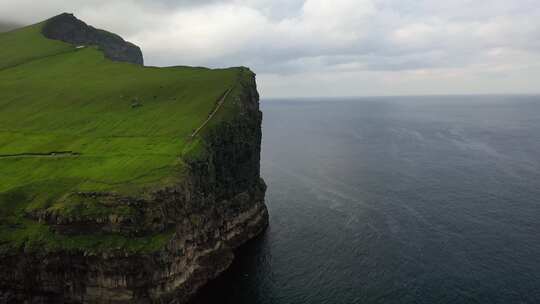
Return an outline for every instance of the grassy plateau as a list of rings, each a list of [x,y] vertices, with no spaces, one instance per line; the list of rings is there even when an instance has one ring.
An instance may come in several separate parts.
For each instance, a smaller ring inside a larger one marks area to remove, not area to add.
[[[75,192],[113,192],[126,195],[137,195],[179,180],[185,169],[184,154],[200,153],[199,140],[190,136],[213,112],[219,99],[228,89],[233,89],[226,99],[235,98],[235,86],[245,68],[215,69],[184,67],[155,68],[107,60],[101,51],[91,46],[81,48],[59,41],[47,39],[41,34],[42,24],[37,24],[0,35],[0,249],[5,251],[13,248],[59,250],[71,249],[98,250],[108,248],[141,251],[153,251],[165,244],[170,233],[137,238],[130,238],[120,235],[93,235],[67,236],[53,233],[46,224],[36,222],[27,216],[31,211],[55,208],[69,212],[75,208],[61,198]],[[224,119],[226,113],[217,113],[213,119]],[[231,106],[224,106],[220,111],[230,110]]]

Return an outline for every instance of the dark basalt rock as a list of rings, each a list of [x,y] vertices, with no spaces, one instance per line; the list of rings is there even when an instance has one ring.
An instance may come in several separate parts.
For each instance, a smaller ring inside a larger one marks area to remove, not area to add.
[[[117,35],[88,25],[71,14],[64,13],[46,21],[42,31],[43,35],[48,38],[62,41],[76,45],[85,45],[83,46],[93,45],[98,46],[104,53],[106,57],[114,61],[126,62],[143,65],[143,56],[140,48],[132,43],[126,41]]]

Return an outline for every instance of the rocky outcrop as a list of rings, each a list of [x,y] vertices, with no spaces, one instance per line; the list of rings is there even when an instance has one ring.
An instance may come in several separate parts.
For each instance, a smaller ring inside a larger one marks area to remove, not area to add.
[[[132,43],[126,41],[117,35],[88,25],[71,14],[64,13],[45,21],[42,31],[44,36],[50,39],[60,40],[78,46],[85,45],[83,46],[93,45],[97,46],[102,50],[106,57],[114,61],[126,62],[143,65],[143,56],[140,48]]]
[[[232,118],[221,120],[213,126],[209,126],[199,135],[206,152],[193,159],[187,159],[189,166],[188,174],[179,184],[158,190],[142,198],[122,197],[107,193],[75,193],[81,199],[97,200],[107,204],[120,201],[131,205],[137,212],[134,216],[121,219],[108,217],[100,220],[81,221],[48,214],[31,215],[64,234],[98,231],[120,233],[126,235],[142,235],[172,231],[172,236],[165,247],[150,253],[127,252],[120,248],[106,252],[77,250],[48,252],[26,252],[22,250],[3,254],[0,264],[0,303],[185,303],[202,286],[225,270],[233,260],[234,249],[262,232],[268,224],[268,214],[264,201],[266,186],[260,176],[261,114],[259,107],[254,75],[248,69],[242,69],[244,74],[238,84],[237,94],[226,101],[234,104],[235,112]]]

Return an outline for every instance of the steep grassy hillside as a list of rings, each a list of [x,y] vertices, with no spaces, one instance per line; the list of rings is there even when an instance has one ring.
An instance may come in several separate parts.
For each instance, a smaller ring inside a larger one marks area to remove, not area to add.
[[[52,210],[72,216],[106,212],[97,205],[89,205],[67,199],[70,193],[109,192],[141,197],[145,193],[182,179],[186,157],[195,158],[204,151],[197,137],[191,139],[191,134],[205,122],[225,93],[232,90],[212,120],[224,119],[232,107],[227,101],[235,99],[235,85],[246,72],[244,68],[215,70],[187,67],[156,68],[110,61],[96,48],[91,46],[80,48],[58,41],[46,39],[41,33],[42,23],[0,35],[0,247],[4,249],[25,246],[29,248],[94,248],[123,247],[135,250],[154,250],[165,243],[168,233],[132,238],[114,234],[69,236],[52,233],[49,227],[36,221],[29,214],[45,210]],[[128,207],[119,206],[114,213],[133,212]]]

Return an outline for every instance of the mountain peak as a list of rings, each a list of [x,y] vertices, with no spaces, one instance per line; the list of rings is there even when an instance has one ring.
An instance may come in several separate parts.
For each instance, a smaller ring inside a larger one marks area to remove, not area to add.
[[[80,20],[71,13],[62,13],[45,21],[45,24],[42,31],[43,35],[48,38],[62,41],[76,45],[96,45],[104,53],[106,57],[114,61],[127,62],[143,65],[143,56],[139,47],[131,43],[126,41],[118,35],[104,30],[97,29]]]

